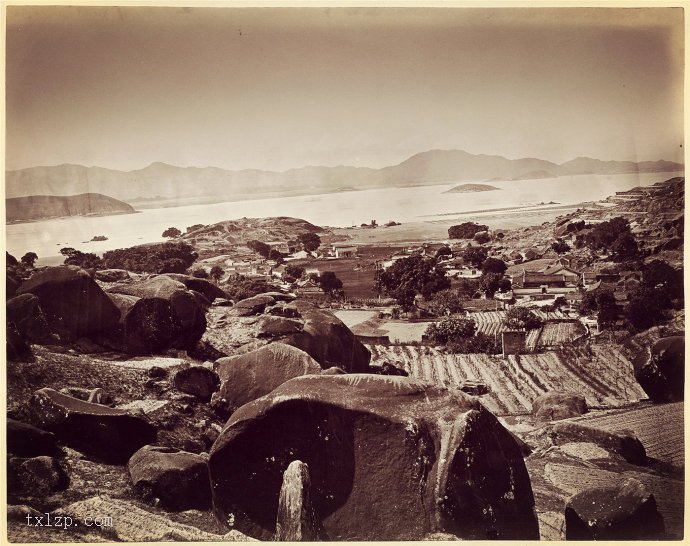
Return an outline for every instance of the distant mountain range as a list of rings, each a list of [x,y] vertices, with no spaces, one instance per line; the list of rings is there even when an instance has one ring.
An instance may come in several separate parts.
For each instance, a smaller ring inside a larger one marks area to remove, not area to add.
[[[280,172],[257,170],[230,171],[214,167],[178,167],[162,163],[154,163],[143,169],[126,171],[67,164],[49,167],[36,167],[6,172],[6,198],[34,195],[61,195],[87,193],[100,193],[130,202],[160,199],[209,198],[218,201],[264,193],[307,194],[341,191],[345,188],[355,190],[470,181],[519,180],[533,178],[550,178],[564,175],[669,172],[683,170],[683,165],[667,161],[639,162],[604,161],[581,157],[560,165],[547,161],[531,158],[511,160],[501,156],[475,155],[459,150],[433,150],[414,155],[400,164],[379,169],[339,166],[335,167],[309,166]]]
[[[36,195],[6,199],[6,222],[20,222],[70,216],[101,215],[123,214],[136,212],[133,207],[126,203],[104,195],[92,193],[79,194],[81,195],[62,196]]]

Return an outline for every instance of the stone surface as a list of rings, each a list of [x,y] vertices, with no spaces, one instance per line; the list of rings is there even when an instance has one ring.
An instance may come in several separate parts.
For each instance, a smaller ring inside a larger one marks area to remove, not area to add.
[[[651,348],[649,353],[639,355],[633,362],[636,379],[652,401],[658,403],[678,401],[682,401],[684,396],[684,339],[681,335],[659,339]]]
[[[176,389],[181,392],[192,395],[204,401],[210,401],[213,394],[218,388],[220,384],[220,380],[216,372],[203,366],[191,366],[177,371],[173,379],[173,384]]]
[[[584,442],[593,443],[605,450],[619,454],[627,461],[633,464],[643,465],[647,464],[647,459],[645,448],[632,431],[608,431],[577,423],[569,422],[560,422],[551,426],[548,433],[555,445],[560,445],[572,442]]]
[[[211,492],[206,461],[202,456],[171,448],[147,445],[138,450],[129,460],[127,467],[136,491],[145,502],[160,506],[165,509],[177,511],[196,508],[207,509],[211,506]]]
[[[633,478],[629,478],[612,488],[594,488],[575,495],[567,504],[565,512],[565,530],[566,540],[634,540],[663,538],[664,530],[663,518],[658,512],[655,499],[642,483]]]
[[[102,282],[119,282],[128,280],[132,277],[128,271],[121,269],[104,269],[102,270],[97,270],[95,273],[95,279]]]
[[[54,433],[62,441],[77,450],[105,461],[115,463],[125,463],[136,450],[145,445],[155,442],[156,430],[145,418],[133,415],[125,411],[83,401],[57,392],[49,388],[44,388],[35,392],[29,401],[29,408],[34,422],[41,428]]]
[[[83,337],[89,337],[100,332],[106,332],[115,327],[119,319],[119,310],[87,272],[77,266],[57,266],[35,272],[29,280],[23,282],[17,294],[32,294],[37,297],[51,330],[60,335],[61,339],[69,341]]]
[[[23,337],[14,323],[8,321],[6,328],[6,355],[8,361],[15,361],[30,362],[34,359],[32,350]]]
[[[115,533],[117,540],[125,542],[155,542],[172,541],[187,542],[210,541],[216,542],[237,541],[248,541],[253,540],[235,530],[222,536],[206,532],[189,525],[178,523],[162,515],[153,513],[143,509],[129,501],[102,496],[91,498],[71,504],[63,508],[62,512],[75,518],[92,518],[96,515],[103,515],[110,518],[109,532]]]
[[[274,305],[266,308],[264,312],[267,314],[275,316],[280,316],[290,318],[298,318],[300,314],[296,306],[292,303],[279,302]]]
[[[259,320],[256,326],[256,337],[272,339],[301,332],[305,324],[300,320],[282,317],[268,316],[262,316]]]
[[[247,316],[262,313],[267,306],[275,304],[276,302],[275,297],[268,295],[261,294],[256,296],[244,299],[236,302],[232,309],[233,314],[237,314],[237,316]]]
[[[587,404],[584,397],[576,393],[555,391],[550,391],[540,396],[534,400],[532,407],[532,413],[536,422],[541,423],[565,419],[578,416],[588,412]]]
[[[190,290],[193,290],[201,294],[211,303],[218,298],[226,299],[227,295],[224,291],[211,281],[204,279],[182,274],[167,273],[166,275],[174,280],[181,282]]]
[[[9,418],[7,420],[7,452],[20,457],[30,457],[42,455],[54,456],[59,453],[56,443],[56,438],[54,434],[40,429],[32,425]]]
[[[47,344],[55,342],[55,338],[51,335],[49,325],[41,308],[39,300],[34,294],[22,294],[11,299],[6,303],[7,320],[14,323],[22,336],[30,342]]]
[[[9,459],[8,472],[8,493],[13,497],[18,495],[26,497],[45,497],[53,492],[66,489],[69,485],[69,478],[56,458],[44,455],[30,458],[22,458],[14,457]]]
[[[110,294],[111,299],[121,311],[120,330],[116,335],[123,345],[123,350],[131,354],[142,355],[154,354],[171,348],[182,333],[182,324],[168,301],[161,298],[138,298],[134,296],[118,294]]]
[[[272,343],[254,351],[241,355],[219,359],[214,365],[221,380],[221,386],[215,398],[222,399],[226,409],[226,415],[243,405],[269,393],[280,385],[293,378],[308,374],[318,374],[322,371],[320,365],[305,352],[292,346],[281,343]]]
[[[110,288],[108,292],[114,294],[123,294],[145,299],[162,299],[168,302],[174,315],[180,323],[180,329],[174,337],[172,347],[179,349],[185,349],[193,347],[202,337],[206,327],[205,309],[183,283],[176,281],[165,275],[160,275],[137,283],[117,285]]]
[[[232,415],[212,449],[209,462],[216,515],[222,523],[233,513],[235,528],[257,538],[270,539],[275,532],[277,509],[283,473],[291,462],[298,459],[309,465],[312,488],[312,501],[328,540],[419,540],[433,532],[446,532],[464,538],[535,539],[539,536],[530,481],[518,446],[505,428],[477,401],[459,391],[439,388],[408,378],[365,374],[332,375],[309,375],[292,379],[265,396],[241,407]]]
[[[321,524],[316,514],[311,498],[311,484],[308,466],[300,461],[292,461],[284,473],[279,498],[276,529],[276,541],[316,541],[322,539]]]
[[[338,366],[350,373],[367,372],[371,355],[369,351],[340,320],[330,313],[317,308],[306,302],[296,301],[295,303],[305,323],[303,331],[283,338],[283,342],[299,348],[311,355],[324,369],[334,366]]]

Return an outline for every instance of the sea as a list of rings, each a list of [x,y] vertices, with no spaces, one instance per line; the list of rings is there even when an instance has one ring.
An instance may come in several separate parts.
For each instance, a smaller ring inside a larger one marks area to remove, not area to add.
[[[6,225],[6,249],[17,258],[29,251],[36,252],[40,259],[59,255],[59,251],[63,246],[100,254],[108,250],[164,240],[162,233],[167,227],[176,227],[182,231],[195,224],[210,224],[230,219],[282,216],[301,218],[320,226],[341,227],[357,226],[376,220],[380,225],[392,220],[401,223],[461,219],[470,213],[513,207],[537,208],[550,203],[568,205],[601,200],[618,192],[666,180],[684,173],[638,173],[610,175],[579,175],[535,180],[505,181],[449,182],[444,184],[341,192],[324,194],[249,200],[163,208],[143,209],[135,214],[87,217],[71,217],[16,224]],[[488,184],[497,190],[468,193],[445,193],[451,188],[464,183]],[[90,241],[95,236],[106,236],[106,241]]]

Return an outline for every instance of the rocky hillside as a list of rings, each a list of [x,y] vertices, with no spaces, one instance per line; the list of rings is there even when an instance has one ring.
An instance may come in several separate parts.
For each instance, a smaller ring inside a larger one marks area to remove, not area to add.
[[[246,247],[246,243],[251,240],[257,240],[265,243],[277,241],[285,241],[296,240],[299,235],[306,233],[315,233],[321,236],[328,235],[330,231],[301,219],[286,217],[270,217],[266,218],[246,218],[225,221],[206,226],[200,227],[184,235],[182,239],[195,247],[202,259],[226,253],[233,253],[240,249],[246,253],[250,253]]]
[[[6,222],[19,222],[71,216],[126,214],[137,212],[131,205],[108,196],[96,193],[86,193],[77,195],[65,196],[41,195],[33,195],[6,199]]]
[[[449,189],[443,193],[468,193],[488,191],[498,190],[499,188],[490,185],[482,184],[462,184]]]

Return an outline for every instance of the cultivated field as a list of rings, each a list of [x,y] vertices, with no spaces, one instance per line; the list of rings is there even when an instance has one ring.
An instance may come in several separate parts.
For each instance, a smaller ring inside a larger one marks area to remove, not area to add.
[[[570,342],[586,333],[586,328],[578,321],[571,321],[569,322],[550,322],[545,324],[541,330],[538,340],[538,346],[543,347],[547,347],[559,345]]]
[[[543,393],[553,390],[564,390],[582,394],[591,408],[610,408],[623,406],[647,398],[635,379],[631,363],[613,346],[595,347],[590,355],[585,349],[567,348],[548,353],[503,357],[482,354],[462,355],[446,354],[434,347],[368,345],[372,355],[372,365],[387,362],[401,367],[414,377],[437,384],[458,387],[466,380],[482,381],[491,389],[490,393],[481,397],[484,404],[497,415],[517,415],[530,413],[533,400]]]

